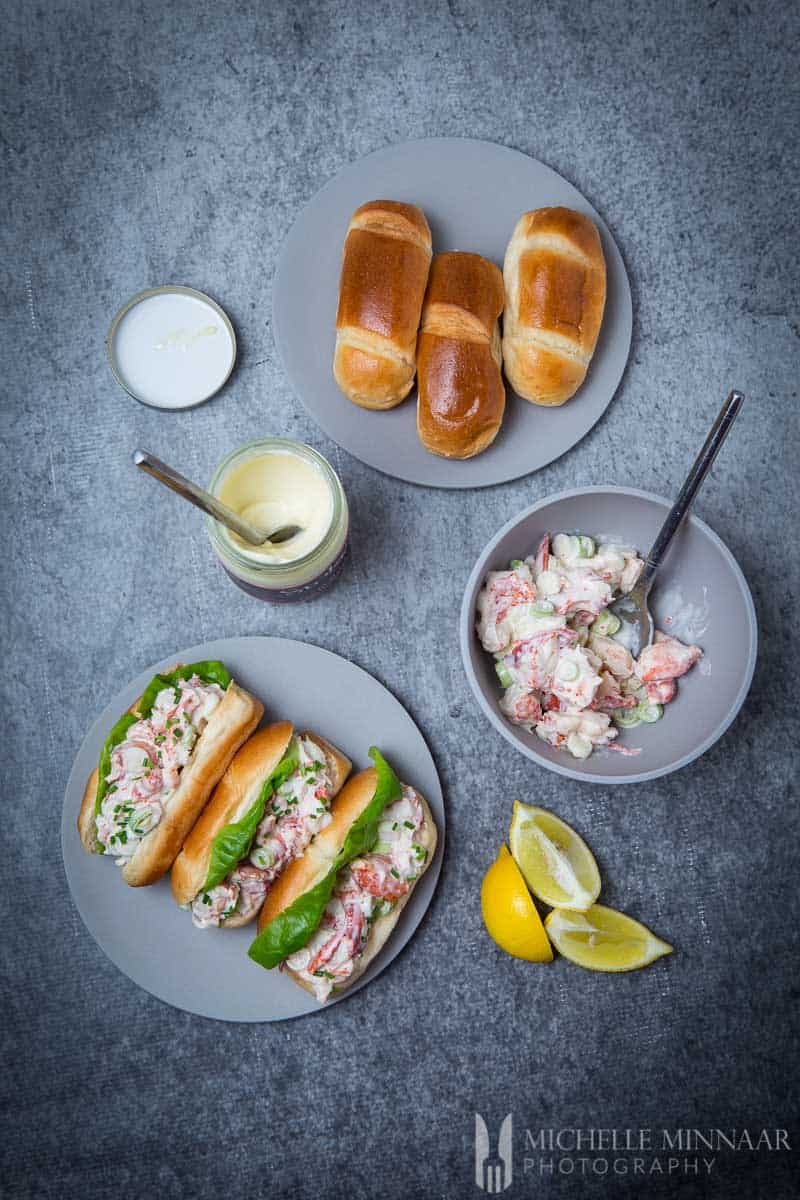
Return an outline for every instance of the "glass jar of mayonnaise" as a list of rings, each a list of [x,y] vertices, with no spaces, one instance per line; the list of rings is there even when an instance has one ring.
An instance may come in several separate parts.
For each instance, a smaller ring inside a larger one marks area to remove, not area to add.
[[[347,546],[349,515],[347,500],[340,481],[327,460],[308,445],[285,438],[270,438],[249,443],[231,453],[218,465],[209,487],[213,495],[257,526],[271,530],[290,525],[300,526],[300,531],[284,543],[253,546],[210,517],[207,521],[210,539],[224,569],[241,588],[257,598],[270,601],[306,600],[331,585],[340,571]]]

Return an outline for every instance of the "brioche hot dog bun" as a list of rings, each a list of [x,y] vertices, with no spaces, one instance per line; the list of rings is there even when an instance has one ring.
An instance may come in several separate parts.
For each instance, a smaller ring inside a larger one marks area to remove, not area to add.
[[[433,261],[423,309],[417,359],[418,383],[417,428],[420,439],[428,451],[448,458],[467,459],[484,451],[497,436],[504,415],[506,396],[501,371],[502,360],[499,318],[504,306],[504,282],[498,266],[479,255],[458,251],[438,254]]]
[[[518,395],[538,405],[561,405],[573,395],[584,381],[599,335],[606,298],[606,268],[599,232],[589,217],[562,206],[532,210],[520,217],[509,242],[504,261],[505,307],[502,349],[506,376]]]
[[[184,906],[190,905],[205,886],[208,875],[214,838],[227,825],[240,821],[253,807],[265,782],[281,762],[291,746],[294,730],[290,722],[283,721],[267,725],[252,736],[238,752],[217,786],[211,799],[188,837],[172,868],[171,883],[173,894],[178,904]],[[331,778],[333,796],[339,792],[351,768],[350,760],[323,737],[311,731],[303,731],[299,736],[310,740],[323,752],[326,769]],[[233,928],[248,924],[257,916],[257,910],[247,914],[234,913],[221,924],[220,928]]]
[[[257,726],[263,714],[263,704],[231,680],[194,744],[189,759],[181,769],[177,784],[164,801],[164,811],[157,825],[143,836],[121,870],[122,879],[131,886],[144,886],[157,882],[171,866],[189,833],[236,752]],[[98,838],[96,802],[100,782],[99,769],[94,769],[87,782],[77,824],[82,843],[89,854],[103,851]],[[139,718],[144,693],[128,711]],[[181,667],[163,673],[168,677]]]
[[[359,207],[350,220],[344,246],[336,323],[336,344],[333,371],[338,386],[353,403],[369,409],[386,409],[396,406],[406,397],[414,384],[417,334],[432,252],[431,232],[423,211],[415,205],[388,200],[374,200]]]

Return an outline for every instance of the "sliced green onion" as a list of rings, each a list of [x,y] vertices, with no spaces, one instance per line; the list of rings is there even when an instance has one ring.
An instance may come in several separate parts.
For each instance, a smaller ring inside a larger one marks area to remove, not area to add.
[[[266,847],[258,846],[252,852],[250,858],[254,865],[263,870],[269,868],[272,864],[274,856]]]
[[[591,627],[592,633],[602,636],[612,636],[619,631],[621,625],[621,621],[616,615],[611,613],[608,609],[603,609],[593,623]]]
[[[545,599],[538,599],[530,605],[531,614],[536,617],[544,617],[552,615],[555,610],[555,605],[552,601]]]
[[[659,720],[663,715],[663,706],[657,703],[653,704],[643,701],[638,707],[637,711],[641,720],[646,723],[653,723]]]
[[[638,706],[634,708],[613,710],[612,717],[615,724],[623,728],[631,728],[639,725],[641,721],[641,715]]]
[[[134,836],[144,836],[153,827],[155,815],[153,809],[149,806],[143,806],[129,816],[128,821],[128,827]]]
[[[495,663],[495,669],[498,677],[503,687],[508,687],[512,685],[513,679],[511,673],[505,663],[499,661]]]
[[[596,550],[596,546],[594,540],[590,537],[586,535],[578,535],[577,539],[578,547],[578,556],[584,558],[594,557]]]
[[[561,680],[565,682],[571,682],[575,680],[579,677],[580,671],[578,665],[571,661],[564,661],[559,666],[558,671],[558,675]]]
[[[388,853],[391,849],[391,843],[384,841],[380,841],[375,844],[374,849],[374,853]]]
[[[524,564],[523,560],[515,559],[510,561],[510,566],[512,570],[516,570],[525,565]]]

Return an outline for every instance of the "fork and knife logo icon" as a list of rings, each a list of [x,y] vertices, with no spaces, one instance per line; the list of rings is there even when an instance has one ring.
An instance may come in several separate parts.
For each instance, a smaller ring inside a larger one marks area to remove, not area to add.
[[[512,1150],[513,1124],[512,1114],[508,1114],[501,1123],[497,1143],[497,1155],[491,1155],[489,1132],[481,1114],[475,1113],[475,1181],[477,1186],[491,1195],[496,1195],[506,1190],[511,1185],[513,1176],[513,1154]]]

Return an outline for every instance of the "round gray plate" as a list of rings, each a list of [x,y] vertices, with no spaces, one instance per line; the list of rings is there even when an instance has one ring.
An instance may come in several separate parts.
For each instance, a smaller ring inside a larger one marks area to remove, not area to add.
[[[552,169],[521,153],[493,143],[468,139],[434,138],[388,146],[348,166],[318,192],[298,218],[285,241],[274,280],[273,321],[276,342],[292,387],[318,425],[337,443],[360,460],[388,474],[413,483],[449,488],[479,487],[508,481],[537,470],[569,450],[593,427],[608,406],[622,377],[631,343],[632,311],[630,288],[622,258],[605,223],[579,192]],[[600,228],[607,265],[607,306],[599,341],[585,383],[575,397],[559,408],[537,407],[509,392],[503,427],[489,450],[468,461],[452,461],[427,453],[416,434],[416,391],[399,407],[384,413],[358,408],[338,390],[332,374],[339,275],[343,243],[351,213],[361,204],[377,197],[419,203],[429,219],[435,252],[456,249],[478,252],[502,266],[506,247],[519,216],[531,208],[561,204],[588,214]]]
[[[125,886],[113,861],[85,854],[77,833],[76,821],[87,777],[96,764],[107,731],[158,670],[174,663],[216,658],[222,659],[238,682],[265,701],[265,720],[291,719],[297,728],[310,728],[327,737],[352,758],[355,771],[371,764],[366,754],[371,743],[379,746],[404,780],[417,787],[428,800],[439,831],[436,855],[415,889],[388,944],[358,983],[323,1008],[358,991],[392,961],[411,937],[429,905],[439,875],[445,836],[445,817],[441,788],[434,763],[423,737],[409,715],[385,687],[360,668],[333,653],[306,643],[267,637],[239,637],[207,643],[176,652],[143,672],[115,697],[89,731],[75,759],[66,790],[62,821],[62,849],[67,879],[79,913],[95,941],[121,971],[153,995],[181,1009],[207,1017],[233,1021],[273,1021],[301,1015],[321,1008],[313,998],[277,970],[267,971],[249,959],[246,952],[255,934],[255,924],[237,930],[198,930],[174,902],[167,877],[154,886],[136,889]]]
[[[507,721],[497,706],[503,691],[495,674],[493,657],[482,649],[475,631],[476,598],[488,571],[506,569],[510,560],[532,554],[544,533],[579,531],[613,538],[647,552],[672,502],[639,490],[609,486],[587,488],[548,496],[513,518],[493,537],[480,556],[466,585],[460,619],[460,640],[463,663],[474,694],[488,719],[514,747],[544,767],[571,778],[605,784],[641,782],[669,774],[699,757],[720,738],[740,710],[752,682],[757,650],[757,626],[754,606],[745,578],[728,548],[704,522],[691,515],[678,534],[654,586],[650,606],[658,628],[701,646],[705,657],[678,683],[678,693],[659,722],[621,731],[618,744],[642,748],[638,756],[628,757],[607,749],[593,752],[587,760],[577,760]]]

